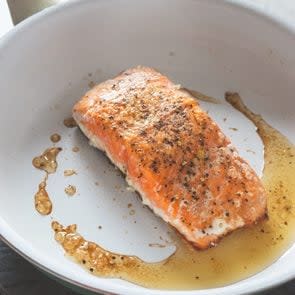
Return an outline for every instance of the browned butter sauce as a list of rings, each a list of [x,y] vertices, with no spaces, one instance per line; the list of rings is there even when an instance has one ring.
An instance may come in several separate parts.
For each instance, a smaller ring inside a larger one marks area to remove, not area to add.
[[[180,90],[186,93],[187,93],[192,96],[198,100],[199,100],[216,104],[220,104],[221,102],[217,99],[206,95],[200,92],[186,88],[181,88]]]
[[[77,172],[75,170],[71,169],[67,169],[65,170],[64,171],[64,176],[69,177],[67,176],[77,175]]]
[[[73,128],[77,126],[77,124],[75,120],[71,117],[64,119],[63,124],[64,122],[64,125],[68,128]]]
[[[64,189],[66,190],[64,190],[67,195],[70,196],[74,196],[76,192],[76,187],[73,185],[69,185]]]
[[[59,134],[55,133],[50,136],[50,140],[54,143],[56,143],[60,141],[61,140],[61,136]]]
[[[36,193],[34,198],[35,204],[35,209],[42,215],[47,215],[51,213],[52,211],[52,203],[46,190],[47,173],[46,176],[44,180],[39,184],[39,187],[37,193]]]
[[[48,178],[48,174],[54,173],[57,168],[57,163],[56,158],[59,153],[62,149],[58,147],[53,147],[45,150],[40,156],[34,157],[32,163],[35,168],[45,171],[46,175],[43,181],[39,185],[38,190],[34,197],[35,208],[39,213],[43,215],[49,215],[52,211],[52,203],[48,194],[46,190],[46,183]]]
[[[268,193],[268,201],[269,219],[251,228],[242,229],[223,239],[217,247],[202,251],[198,251],[177,235],[172,234],[177,248],[176,252],[164,261],[157,263],[147,263],[136,257],[116,254],[108,251],[96,244],[85,240],[76,230],[76,225],[64,227],[56,222],[52,222],[52,227],[55,231],[55,238],[62,246],[67,254],[83,265],[92,273],[101,276],[122,278],[137,284],[150,288],[177,290],[188,290],[223,286],[248,277],[260,271],[275,261],[295,240],[294,228],[295,224],[295,186],[294,182],[295,166],[294,156],[295,148],[280,132],[273,128],[258,115],[251,112],[242,102],[237,94],[226,93],[226,100],[244,114],[256,125],[265,147],[265,165],[262,180]]]
[[[38,169],[43,170],[47,173],[49,174],[51,173],[55,173],[57,168],[57,163],[56,158],[59,153],[62,149],[63,148],[57,147],[53,147],[46,149],[42,154],[42,155],[35,157],[32,162],[33,166]]]

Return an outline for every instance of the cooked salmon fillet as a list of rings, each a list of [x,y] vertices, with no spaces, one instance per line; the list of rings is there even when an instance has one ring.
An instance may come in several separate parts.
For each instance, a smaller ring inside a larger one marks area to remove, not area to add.
[[[94,146],[106,152],[111,161],[125,173],[127,182],[139,192],[144,203],[158,215],[178,230],[184,237],[198,248],[203,249],[216,245],[220,238],[236,229],[254,224],[267,216],[266,193],[259,178],[249,164],[239,156],[237,151],[213,120],[200,107],[196,99],[183,91],[166,77],[153,69],[145,67],[137,67],[124,71],[115,78],[99,84],[89,91],[85,95],[73,108],[73,116],[81,129]]]

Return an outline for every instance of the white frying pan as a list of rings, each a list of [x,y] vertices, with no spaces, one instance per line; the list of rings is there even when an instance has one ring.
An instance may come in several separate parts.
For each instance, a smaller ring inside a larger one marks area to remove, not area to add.
[[[184,86],[221,99],[226,90],[238,90],[248,106],[295,142],[295,82],[295,33],[277,20],[267,18],[260,13],[225,1],[161,0],[137,1],[104,0],[98,1],[85,0],[70,2],[44,11],[25,21],[0,40],[0,95],[2,111],[0,129],[1,138],[0,157],[0,232],[4,241],[35,265],[60,279],[89,290],[121,294],[239,294],[253,292],[279,284],[295,277],[295,248],[291,247],[283,256],[263,271],[250,278],[218,289],[185,291],[171,291],[146,289],[122,280],[100,278],[93,276],[64,256],[62,249],[54,240],[50,224],[53,218],[65,224],[77,223],[80,231],[86,237],[113,251],[138,256],[147,261],[158,261],[166,257],[174,251],[174,247],[152,248],[147,244],[159,242],[159,236],[167,238],[167,226],[148,210],[144,209],[133,193],[125,189],[125,182],[109,164],[104,155],[91,148],[78,130],[65,128],[61,121],[70,115],[71,107],[88,88],[89,81],[98,82],[111,77],[126,68],[140,64],[156,68]],[[228,106],[202,103],[238,148],[242,156],[248,160],[257,172],[261,173],[263,165],[263,147],[253,125],[242,115]],[[34,210],[33,197],[42,174],[31,166],[31,159],[50,146],[49,136],[55,132],[61,133],[62,139],[61,144],[65,152],[59,159],[59,170],[48,180],[48,191],[52,198],[54,209],[51,217],[42,217]],[[78,194],[71,199],[65,196],[63,187],[72,182],[78,187]],[[77,169],[78,175],[70,179],[63,177],[63,169]],[[128,215],[127,203],[133,203],[136,211],[136,217]],[[73,146],[80,146],[79,156],[70,150]],[[238,132],[231,132],[230,125],[238,128]],[[255,149],[256,153],[248,153],[247,149]],[[230,118],[224,123],[223,117]],[[124,189],[118,191],[118,185]]]

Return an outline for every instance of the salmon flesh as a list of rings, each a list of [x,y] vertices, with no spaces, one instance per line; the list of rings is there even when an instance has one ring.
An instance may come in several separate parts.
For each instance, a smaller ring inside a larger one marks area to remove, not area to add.
[[[136,67],[125,71],[116,77],[98,85],[86,93],[73,109],[73,116],[83,132],[90,140],[91,144],[105,152],[110,159],[126,176],[127,182],[139,192],[144,203],[163,219],[174,227],[197,248],[204,249],[216,245],[220,238],[237,229],[255,224],[267,216],[266,193],[259,178],[247,162],[240,157],[236,149],[213,120],[200,107],[196,99],[183,91],[165,76],[153,69],[145,67]]]

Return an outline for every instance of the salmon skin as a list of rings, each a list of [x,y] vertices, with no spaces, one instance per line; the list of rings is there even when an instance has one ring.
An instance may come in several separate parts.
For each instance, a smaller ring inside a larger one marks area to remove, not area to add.
[[[89,138],[92,145],[104,151],[110,159],[126,176],[127,182],[139,192],[144,203],[163,219],[174,227],[198,249],[205,249],[216,245],[220,238],[237,229],[255,224],[267,216],[266,193],[259,178],[249,164],[239,156],[237,151],[213,120],[200,107],[196,99],[184,92],[166,77],[153,69],[145,67],[137,67],[124,71],[115,78],[99,84],[85,94],[73,109],[73,116],[82,131]]]

